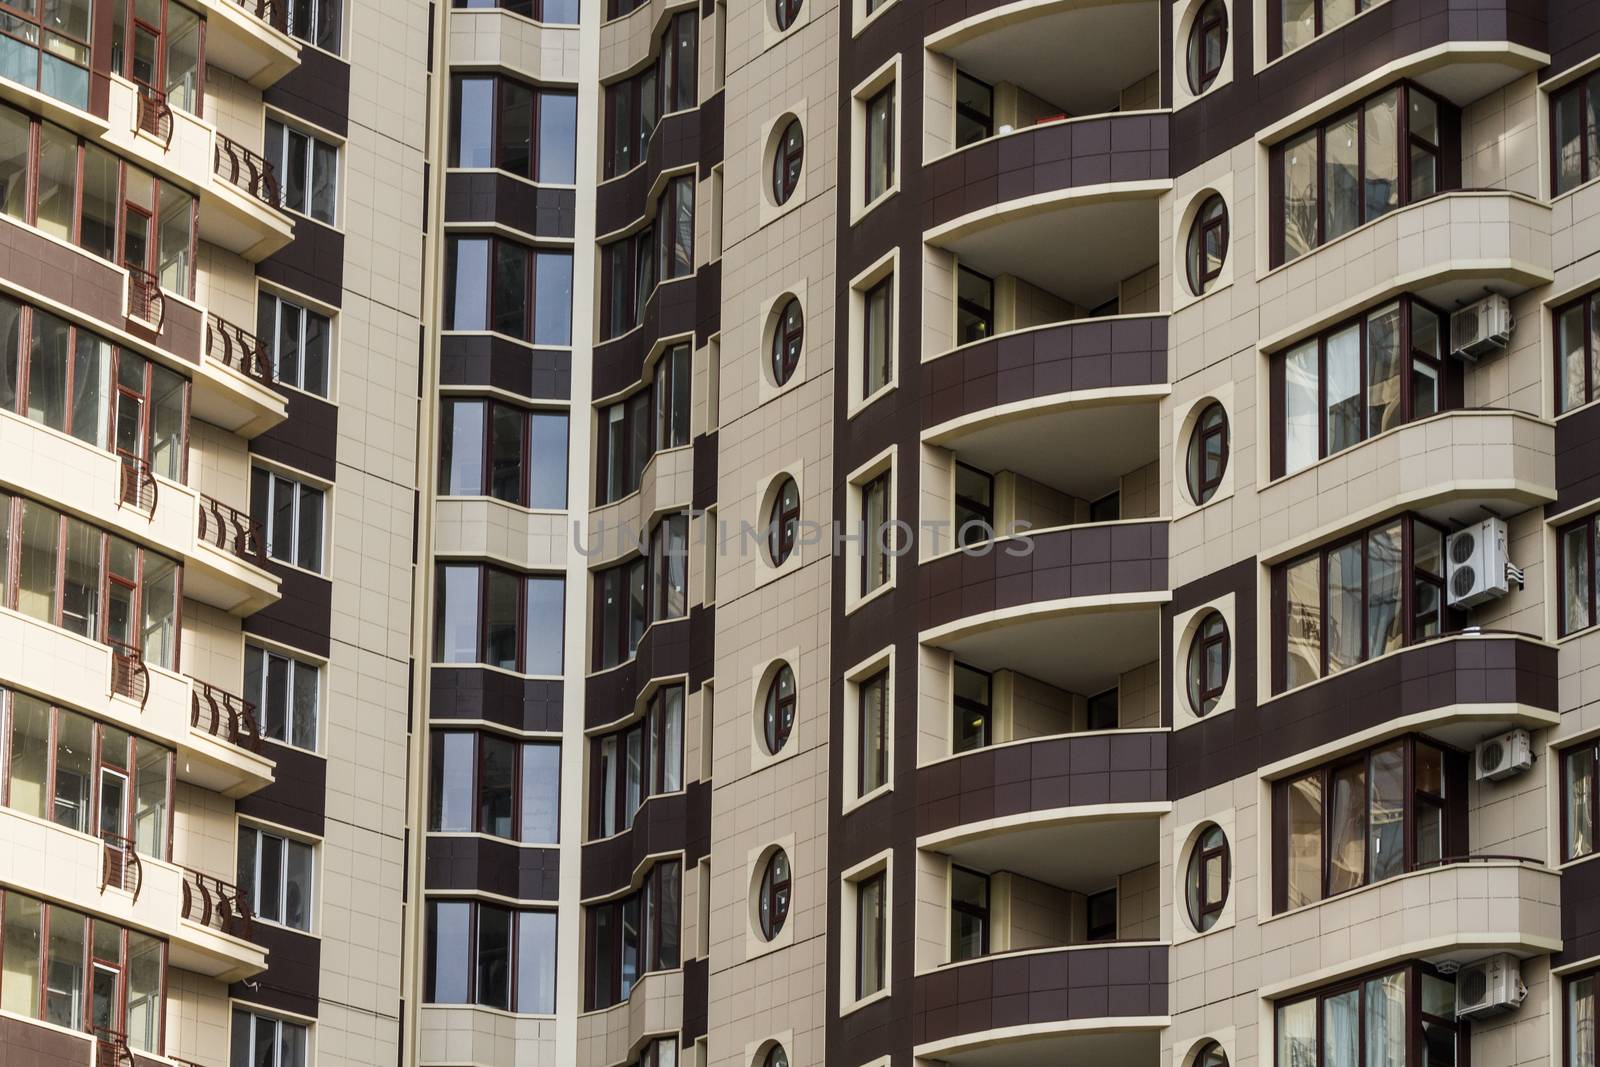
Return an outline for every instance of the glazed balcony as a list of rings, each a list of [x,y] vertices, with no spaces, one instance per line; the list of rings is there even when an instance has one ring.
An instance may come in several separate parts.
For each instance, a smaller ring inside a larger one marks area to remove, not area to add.
[[[287,19],[289,0],[202,0],[207,19],[205,44],[207,61],[247,81],[258,89],[267,89],[300,66],[300,43],[288,35]]]
[[[268,953],[250,939],[248,907],[226,883],[166,861],[138,855],[118,840],[106,841],[5,808],[0,808],[0,831],[9,846],[0,852],[0,881],[57,900],[73,908],[164,938],[169,944],[168,965],[231,983],[264,971]]]

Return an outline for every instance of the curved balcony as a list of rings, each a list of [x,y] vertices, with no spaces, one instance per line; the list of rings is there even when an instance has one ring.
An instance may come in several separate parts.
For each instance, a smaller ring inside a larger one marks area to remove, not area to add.
[[[637,549],[642,535],[648,532],[653,517],[687,508],[693,502],[696,470],[696,448],[681,446],[656,452],[646,464],[640,477],[638,490],[608,504],[595,507],[590,510],[588,528],[593,541],[588,548],[590,565],[605,566]]]
[[[700,323],[714,320],[721,300],[721,261],[702,265],[692,276],[670,280],[657,285],[647,300],[639,324],[626,333],[595,344],[593,351],[593,395],[597,398],[614,397],[641,382],[646,360],[662,338],[695,334]]]
[[[490,497],[440,497],[436,500],[434,520],[436,551],[443,554],[504,561],[522,570],[564,566],[568,549],[573,542],[574,534],[565,511],[555,512],[531,509]]]
[[[578,26],[537,22],[498,7],[487,6],[479,8],[456,7],[450,13],[450,32],[447,44],[447,65],[474,68],[496,68],[516,72],[522,77],[544,84],[577,80],[577,54],[580,30]]]
[[[1510,515],[1556,500],[1555,429],[1551,422],[1516,410],[1465,409],[1449,411],[1387,431],[1265,485],[1258,494],[1263,564],[1287,560],[1316,545],[1403,511],[1417,512],[1446,528],[1492,514]]]
[[[1152,1067],[1159,1062],[1160,1030],[1168,1024],[1168,946],[1153,941],[1083,945],[981,958],[915,976],[910,1034],[915,1056],[965,1067],[998,1067],[1002,1064],[1094,1063]]]
[[[1260,922],[1261,996],[1273,999],[1406,959],[1463,964],[1501,951],[1527,957],[1561,950],[1561,875],[1540,863],[1506,856],[1463,860],[1387,879]]]
[[[556,1040],[556,1020],[550,1016],[517,1015],[491,1009],[481,1009],[468,1005],[418,1004],[418,1062],[443,1064],[460,1055],[467,1063],[495,1063],[504,1061],[509,1048],[552,1047]]]
[[[628,890],[652,856],[685,853],[685,869],[692,868],[709,848],[710,804],[709,788],[702,782],[695,782],[678,792],[652,795],[637,810],[631,827],[609,837],[585,841],[582,845],[580,895],[583,899],[605,897]]]
[[[631,658],[612,667],[590,674],[585,683],[585,730],[604,728],[630,716],[640,695],[653,680],[680,677],[689,673],[693,659],[693,638],[699,636],[694,622],[696,615],[709,621],[711,609],[692,607],[690,617],[654,622],[647,626]]]
[[[482,892],[509,899],[543,902],[557,900],[559,896],[559,849],[553,846],[525,845],[483,834],[429,833],[426,842],[424,882],[427,890]]]
[[[202,0],[206,17],[206,61],[239,77],[259,89],[267,89],[299,66],[300,44],[287,34],[287,0]]]
[[[662,174],[696,165],[702,174],[721,158],[723,146],[723,94],[719,92],[691,111],[673,113],[662,118],[651,135],[642,164],[602,182],[597,189],[596,228],[601,235],[616,232],[643,218],[649,209],[649,195]]]
[[[169,862],[139,856],[81,833],[0,807],[0,832],[8,846],[0,852],[0,881],[62,902],[71,907],[166,939],[169,946],[169,965],[231,983],[265,971],[267,952],[248,938],[249,920],[234,913],[225,884]],[[201,885],[211,892],[212,908],[203,906]]]
[[[1167,583],[1168,525],[1165,519],[1087,524],[1044,530],[988,543],[982,556],[972,550],[951,552],[918,567],[921,643],[952,651],[959,660],[982,664],[989,670],[1014,670],[1072,693],[1093,694],[1117,684],[1118,675],[1158,659],[1160,607],[1171,599]]]
[[[630,12],[602,22],[600,44],[602,58],[600,76],[602,80],[613,79],[629,72],[644,62],[655,49],[666,20],[672,15],[684,10],[698,10],[700,5],[690,0],[649,0]]]

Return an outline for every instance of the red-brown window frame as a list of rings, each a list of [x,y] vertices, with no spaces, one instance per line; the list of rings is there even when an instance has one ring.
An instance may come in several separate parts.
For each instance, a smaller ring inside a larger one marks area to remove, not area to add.
[[[1589,851],[1574,854],[1571,849],[1571,830],[1567,800],[1573,790],[1572,774],[1570,764],[1572,757],[1586,751],[1594,762],[1591,774],[1591,787],[1588,791],[1586,799],[1592,835],[1600,831],[1600,739],[1590,738],[1578,744],[1560,750],[1561,793],[1558,802],[1560,813],[1561,857],[1563,862],[1579,859],[1595,855],[1597,850],[1596,843],[1591,839]]]
[[[1220,74],[1226,55],[1228,39],[1228,15],[1225,0],[1204,0],[1204,4],[1192,25],[1187,46],[1186,65],[1192,94],[1199,96],[1208,90]],[[1206,61],[1205,45],[1214,30],[1220,33],[1221,45],[1216,66],[1210,66]]]
[[[797,686],[792,669],[788,663],[782,663],[774,673],[768,684],[763,705],[763,735],[769,754],[775,755],[782,751],[791,735],[797,698]],[[789,695],[783,695],[780,683],[786,675],[789,680]]]
[[[797,544],[801,502],[798,486],[793,477],[785,475],[777,481],[768,515],[767,546],[771,564],[779,567],[790,558]],[[791,507],[784,501],[792,485],[794,502]]]
[[[1591,166],[1587,146],[1587,131],[1591,125],[1600,125],[1600,114],[1590,112],[1591,91],[1600,94],[1600,72],[1593,72],[1552,92],[1549,101],[1549,111],[1551,154],[1551,196],[1560,196],[1600,176]],[[1561,143],[1559,139],[1557,123],[1560,105],[1569,96],[1576,96],[1578,102],[1579,134],[1579,180],[1567,189],[1560,188]]]
[[[1186,273],[1191,293],[1198,297],[1207,293],[1212,282],[1219,278],[1226,263],[1230,236],[1229,215],[1226,203],[1220,195],[1213,193],[1202,203],[1193,220],[1186,248]],[[1214,268],[1208,265],[1207,247],[1213,231],[1219,234],[1222,253]],[[1214,206],[1222,208],[1219,215],[1213,215]]]
[[[1231,651],[1231,635],[1225,620],[1219,612],[1212,610],[1205,613],[1194,632],[1186,659],[1186,692],[1189,696],[1192,713],[1202,718],[1213,709],[1212,705],[1225,691],[1230,671]],[[1221,647],[1221,677],[1216,679],[1208,677],[1207,666],[1210,661],[1207,653],[1213,647]]]
[[[790,296],[779,311],[774,324],[771,351],[771,367],[775,385],[782,386],[788,382],[797,368],[803,348],[804,330],[804,318],[803,309],[798,298]]]
[[[783,205],[789,201],[799,184],[804,157],[804,131],[799,118],[792,118],[785,125],[779,137],[774,155],[771,179],[771,190],[776,204]],[[798,145],[791,140],[791,133],[798,137]],[[781,4],[786,0],[777,0]]]
[[[1231,850],[1226,834],[1213,822],[1202,829],[1196,837],[1187,867],[1185,885],[1185,902],[1191,924],[1197,932],[1204,932],[1215,926],[1215,920],[1206,921],[1214,916],[1220,917],[1229,896],[1231,885]],[[1213,901],[1207,891],[1206,868],[1212,858],[1220,858],[1222,869],[1221,895]],[[1199,915],[1195,914],[1192,901],[1188,900],[1187,887],[1191,881],[1199,886]],[[1205,847],[1205,840],[1216,830],[1221,843],[1214,847]]]
[[[1576,633],[1593,626],[1600,617],[1600,593],[1595,569],[1597,562],[1597,544],[1600,540],[1600,515],[1592,514],[1559,528],[1556,532],[1557,557],[1556,562],[1556,598],[1558,635],[1564,637],[1571,633]],[[1587,555],[1585,590],[1587,602],[1587,620],[1581,627],[1569,628],[1566,623],[1565,580],[1567,557],[1567,537],[1573,530],[1584,529]]]

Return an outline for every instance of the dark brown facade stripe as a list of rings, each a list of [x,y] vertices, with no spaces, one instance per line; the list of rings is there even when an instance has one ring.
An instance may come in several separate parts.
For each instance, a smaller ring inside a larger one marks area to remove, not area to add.
[[[585,688],[585,728],[592,729],[615,723],[631,714],[639,695],[651,680],[687,674],[691,663],[691,619],[683,618],[649,625],[640,640],[633,659],[609,670],[587,677]],[[592,653],[587,646],[579,654],[587,659]]]
[[[450,726],[450,720],[482,720],[515,730],[559,732],[563,727],[563,684],[560,680],[524,678],[485,668],[436,666],[431,669],[429,715],[435,725]]]
[[[445,183],[445,222],[495,223],[531,236],[549,238],[570,238],[574,236],[576,217],[575,190],[531,185],[504,172],[448,172]]]
[[[440,339],[440,385],[496,388],[532,400],[571,400],[571,350],[531,348],[496,335],[478,334],[444,334]]]
[[[660,283],[647,300],[639,326],[619,337],[597,344],[593,349],[594,372],[593,395],[597,398],[611,397],[641,382],[645,360],[658,340],[664,337],[694,333],[698,324],[699,304],[696,291],[701,277],[697,275]]]
[[[656,180],[663,172],[676,170],[699,162],[703,122],[703,108],[665,116],[657,125],[648,144],[644,163],[600,185],[597,192],[596,211],[596,232],[602,236],[616,232],[645,217],[648,209],[647,197]]]
[[[559,893],[559,849],[526,847],[480,837],[430,837],[426,841],[425,888],[431,891],[481,891],[522,901],[545,902],[557,900]]]
[[[287,402],[287,420],[252,440],[249,447],[252,453],[330,482],[336,478],[337,466],[338,408],[327,401],[295,389],[279,388]]]
[[[314,836],[323,836],[325,823],[325,795],[327,772],[327,761],[317,754],[267,740],[263,746],[262,754],[275,761],[274,779],[270,785],[237,801],[236,808],[239,815],[281,825]]]
[[[718,472],[717,432],[713,431],[694,438],[692,505],[695,509],[704,509],[714,506],[717,500]]]
[[[340,232],[308,218],[296,215],[294,219],[294,237],[290,244],[259,264],[256,273],[264,279],[305,295],[325,305],[337,308],[342,306],[344,291],[345,235]]]
[[[718,259],[701,267],[697,273],[695,325],[695,346],[704,346],[710,337],[721,331],[720,316],[722,292],[722,261]]]
[[[1594,857],[1563,869],[1561,873],[1561,923],[1562,951],[1552,958],[1552,966],[1557,967],[1590,959],[1600,955],[1600,857]]]
[[[684,974],[682,1011],[681,1042],[682,1048],[691,1048],[698,1039],[708,1034],[708,1011],[709,971],[708,960],[701,958],[684,959],[683,968]]]
[[[93,1061],[94,1043],[86,1036],[77,1036],[18,1018],[0,1016],[0,1067],[88,1067]]]
[[[1555,461],[1557,500],[1546,508],[1546,515],[1556,515],[1580,506],[1600,497],[1600,406],[1590,406],[1565,416],[1557,422],[1555,432]]]
[[[1171,743],[1172,789],[1175,800],[1250,774],[1269,764],[1407,716],[1468,703],[1521,703],[1544,711],[1557,709],[1557,652],[1553,647],[1515,635],[1489,635],[1480,637],[1430,642],[1348,670],[1321,682],[1288,693],[1257,708],[1244,708],[1215,716],[1173,733]]]
[[[1167,801],[1167,734],[1158,732],[1059,737],[984,749],[922,768],[917,773],[916,833],[920,836],[995,818],[1087,805]]]
[[[993,611],[1078,597],[1156,592],[1167,588],[1168,526],[1166,519],[1145,522],[1071,527],[1031,535],[1032,553],[1023,556],[1011,555],[1007,547],[1017,547],[1019,542],[998,542],[986,556],[957,551],[920,565],[917,573],[921,603],[920,628],[926,629]]]
[[[282,643],[320,657],[327,657],[330,653],[332,584],[327,579],[269,560],[266,568],[280,578],[282,597],[278,602],[243,620],[243,632]]]
[[[264,103],[301,117],[342,137],[348,135],[349,122],[350,68],[343,60],[309,45],[301,45],[299,67],[281,79],[264,93]]]
[[[700,859],[709,854],[710,790],[705,782],[691,782],[683,792],[654,796],[647,799],[637,811],[631,828],[613,836],[584,843],[581,855],[581,896],[586,899],[618,893],[628,888],[634,874],[649,856],[683,851],[686,878]]]
[[[1600,52],[1600,7],[1591,0],[1548,0],[1549,37],[1553,62],[1544,75],[1549,76],[1561,73]]]
[[[1169,178],[1168,151],[1169,115],[1133,113],[1034,127],[980,143],[940,159],[927,168],[928,195],[924,197],[925,224],[929,229],[970,213],[1021,198],[1086,186]]]
[[[268,970],[248,981],[233,983],[229,988],[230,997],[267,1008],[314,1017],[318,1016],[320,989],[320,939],[269,923],[255,923],[250,938],[268,951]]]
[[[912,1041],[915,1045],[1010,1027],[1073,1021],[1167,1016],[1168,1009],[1168,948],[1164,945],[1129,944],[990,958],[918,976],[913,993]]]
[[[1168,371],[1168,319],[1164,314],[1130,319],[1080,321],[1003,335],[964,347],[923,366],[927,391],[923,396],[922,428],[927,429],[950,420],[1002,405],[1090,389],[1122,388],[1166,384]]]

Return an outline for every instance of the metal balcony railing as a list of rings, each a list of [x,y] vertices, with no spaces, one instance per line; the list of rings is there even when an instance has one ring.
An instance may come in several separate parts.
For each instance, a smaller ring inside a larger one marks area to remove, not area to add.
[[[254,704],[238,696],[199,680],[195,680],[192,693],[192,726],[240,747],[260,752],[261,736]]]
[[[108,887],[130,893],[136,903],[142,886],[142,864],[132,839],[105,832],[102,836],[102,874],[100,888],[102,894]]]
[[[130,506],[148,515],[154,515],[159,488],[150,465],[146,460],[130,454],[119,452],[118,495],[118,507]]]
[[[219,133],[216,142],[215,171],[220,178],[246,191],[269,206],[276,208],[282,205],[280,186],[271,163],[261,155]]]
[[[148,699],[149,683],[149,671],[140,649],[117,641],[111,641],[112,660],[111,667],[111,689],[113,693],[137,701],[142,712]]]
[[[265,566],[264,531],[260,522],[248,514],[202,493],[200,499],[198,535],[200,539],[247,562],[260,566]]]
[[[124,265],[129,275],[128,313],[129,317],[150,325],[159,333],[164,324],[164,298],[158,277],[140,268]]]
[[[162,143],[163,151],[170,149],[174,128],[173,113],[165,93],[150,86],[139,86],[137,93],[138,128]]]
[[[96,1067],[137,1067],[137,1062],[129,1046],[124,1033],[104,1027],[96,1027],[95,1032],[96,1055],[95,1060]]]
[[[272,385],[274,377],[269,355],[255,335],[211,312],[207,319],[206,349],[209,357],[266,385]]]
[[[235,885],[184,867],[182,873],[182,918],[236,937],[247,939],[251,937],[252,921],[248,902]]]
[[[288,33],[287,11],[286,6],[279,0],[232,0],[241,8],[283,33]]]

